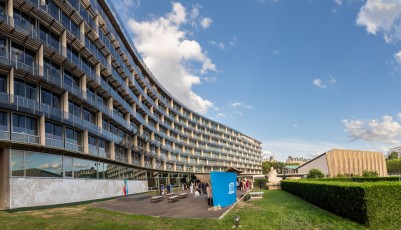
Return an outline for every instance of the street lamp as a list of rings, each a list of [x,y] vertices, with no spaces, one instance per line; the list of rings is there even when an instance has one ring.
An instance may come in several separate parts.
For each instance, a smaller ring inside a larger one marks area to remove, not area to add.
[[[238,216],[234,218],[234,223],[233,228],[240,228],[241,227],[240,222],[240,216]]]

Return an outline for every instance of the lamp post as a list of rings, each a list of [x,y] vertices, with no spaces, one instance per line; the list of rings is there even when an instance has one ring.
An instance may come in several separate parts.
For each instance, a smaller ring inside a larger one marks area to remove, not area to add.
[[[240,221],[240,216],[238,216],[234,218],[234,226],[233,224],[232,228],[241,228]]]

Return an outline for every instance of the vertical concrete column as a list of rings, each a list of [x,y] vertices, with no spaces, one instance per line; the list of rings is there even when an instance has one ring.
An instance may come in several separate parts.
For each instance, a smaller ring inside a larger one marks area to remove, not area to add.
[[[113,98],[111,95],[111,97],[107,99],[107,105],[110,110],[113,111]]]
[[[112,69],[111,64],[111,54],[109,54],[108,56],[107,54],[106,60],[107,58],[108,68],[107,66],[108,71],[112,72],[111,71],[111,67]]]
[[[80,79],[81,93],[82,91],[83,97],[85,100],[87,97],[87,77],[85,73]]]
[[[126,149],[127,154],[128,164],[132,164],[132,156],[131,149]]]
[[[95,66],[95,73],[97,78],[100,78],[101,68],[100,63],[97,63]]]
[[[142,95],[140,94],[139,94],[138,99],[142,104]]]
[[[114,141],[111,141],[110,144],[110,158],[111,160],[115,160],[115,145]]]
[[[152,158],[151,165],[152,165],[151,168],[154,169],[156,168],[156,159],[154,158]]]
[[[43,76],[44,72],[43,73],[44,67],[43,69],[44,65],[43,50],[43,45],[42,43],[39,47],[39,48],[36,55],[38,65],[39,69],[38,70],[38,74],[41,76]]]
[[[10,103],[13,103],[14,101],[14,68],[11,68],[8,76],[8,91],[9,95]]]
[[[145,167],[145,163],[144,154],[141,154],[140,161],[140,163],[141,167]]]
[[[89,154],[89,139],[88,141],[89,137],[88,131],[86,128],[84,131],[83,129],[82,136],[82,140],[83,150],[84,154]]]
[[[176,168],[176,163],[174,161],[173,165],[173,169],[171,170],[176,171],[177,171]]]
[[[164,171],[165,169],[166,171],[167,165],[167,163],[165,162],[164,161],[162,166]]]
[[[63,112],[65,118],[68,119],[69,115],[68,97],[68,91],[65,91],[62,95],[61,97]]]
[[[39,119],[39,141],[40,145],[45,145],[45,119],[44,114],[42,114]]]
[[[128,124],[130,124],[130,120],[131,122],[130,117],[130,113],[126,113],[125,115],[125,119]],[[128,127],[127,126],[127,128],[128,128]]]
[[[132,106],[133,113],[134,113],[138,112],[136,110],[136,103],[133,103]]]
[[[4,147],[6,148],[0,149],[0,210],[10,209],[10,179],[11,178],[10,171],[11,171],[10,166],[10,156],[11,152],[9,147]]]
[[[60,40],[61,38],[62,52],[62,56],[67,57],[67,40],[66,31],[62,31],[64,32],[61,35]]]
[[[146,114],[145,113],[145,118],[144,119],[147,124],[149,120],[148,116],[150,115]]]
[[[129,77],[128,77],[124,79],[125,84],[128,88],[129,86]]]
[[[103,121],[102,116],[102,112],[98,111],[100,112],[97,112],[96,116],[97,122],[96,123],[99,128],[102,129],[102,119]]]
[[[133,143],[136,148],[138,145],[138,139],[136,134],[133,138]]]
[[[153,114],[154,113],[154,109],[152,105],[150,108],[150,112]]]
[[[80,35],[79,39],[81,42],[82,43],[86,45],[85,42],[85,35],[84,37],[85,31],[84,27],[84,23],[82,20],[82,22],[79,26],[80,32],[79,37]]]
[[[95,28],[93,28],[97,34],[99,34],[99,30],[98,32],[99,28],[98,29],[99,21],[99,16],[97,13],[94,18]]]

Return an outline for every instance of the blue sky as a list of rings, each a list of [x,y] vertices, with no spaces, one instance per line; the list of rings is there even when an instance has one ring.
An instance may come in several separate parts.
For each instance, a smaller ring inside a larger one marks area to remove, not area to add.
[[[257,139],[263,142],[263,151],[266,156],[272,155],[281,161],[290,156],[310,158],[333,148],[359,149],[386,152],[389,148],[401,145],[400,141],[401,127],[401,2],[397,0],[351,0],[347,1],[335,0],[250,0],[214,1],[114,0],[113,3],[119,12],[138,50],[155,77],[178,99],[197,112]]]

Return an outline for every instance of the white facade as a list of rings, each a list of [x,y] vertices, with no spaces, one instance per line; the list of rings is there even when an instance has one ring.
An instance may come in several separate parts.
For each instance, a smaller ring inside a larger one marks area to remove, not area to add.
[[[42,206],[45,205],[51,205],[100,199],[119,196],[123,196],[124,180],[102,180],[80,179],[61,179],[29,178],[10,178],[10,208],[12,209],[16,208]],[[147,181],[134,181],[128,180],[128,194],[142,193],[148,191]]]

